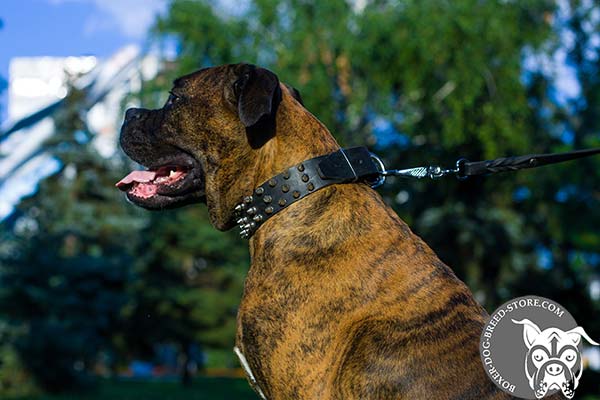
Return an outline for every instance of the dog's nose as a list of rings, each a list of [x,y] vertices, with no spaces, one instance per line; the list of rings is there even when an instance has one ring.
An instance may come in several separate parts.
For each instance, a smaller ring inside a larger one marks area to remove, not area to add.
[[[131,108],[127,110],[125,114],[125,122],[130,122],[136,119],[139,119],[141,115],[141,112],[142,110],[138,108]]]
[[[557,363],[551,363],[546,366],[546,370],[548,374],[555,376],[561,374],[563,371],[563,366]]]

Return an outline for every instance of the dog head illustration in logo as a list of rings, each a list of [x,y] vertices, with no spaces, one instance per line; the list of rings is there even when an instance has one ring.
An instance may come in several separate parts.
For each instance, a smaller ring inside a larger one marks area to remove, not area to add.
[[[528,350],[525,361],[525,369],[531,389],[534,390],[537,399],[541,399],[551,390],[560,390],[569,399],[573,398],[574,392],[578,385],[582,372],[582,359],[578,347],[582,336],[591,344],[599,345],[588,336],[582,327],[577,327],[567,331],[551,327],[542,331],[536,324],[526,318],[520,321],[512,320],[513,323],[523,325],[523,338]]]

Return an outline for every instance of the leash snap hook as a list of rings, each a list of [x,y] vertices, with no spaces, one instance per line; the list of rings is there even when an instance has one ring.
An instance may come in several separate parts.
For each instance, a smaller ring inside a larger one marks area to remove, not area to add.
[[[455,168],[451,169],[444,169],[439,166],[429,166],[427,169],[427,174],[430,179],[438,179],[447,175],[454,174],[459,180],[463,180],[467,178],[467,175],[465,175],[464,170],[465,163],[469,161],[465,158],[461,158],[455,163]]]
[[[439,166],[429,166],[427,169],[427,174],[430,179],[436,179],[440,178],[444,176],[448,173],[452,171],[450,170],[445,170],[443,169]]]

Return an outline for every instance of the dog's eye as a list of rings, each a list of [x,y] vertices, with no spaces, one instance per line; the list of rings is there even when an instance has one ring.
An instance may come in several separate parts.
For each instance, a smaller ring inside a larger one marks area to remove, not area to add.
[[[250,78],[250,75],[246,73],[246,74],[243,75],[233,83],[233,88],[234,94],[237,98],[240,94],[243,87]]]
[[[233,87],[234,94],[237,98],[240,94],[243,83],[242,79],[239,79],[234,82]]]
[[[562,357],[568,362],[571,362],[575,360],[576,359],[576,355],[575,351],[571,350],[566,350],[563,355]]]
[[[541,350],[537,349],[539,350],[534,351],[532,355],[533,360],[537,362],[543,361],[546,357],[545,353]]]

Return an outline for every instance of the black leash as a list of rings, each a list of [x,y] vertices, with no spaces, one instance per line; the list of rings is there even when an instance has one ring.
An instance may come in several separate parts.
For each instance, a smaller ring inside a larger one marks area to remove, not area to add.
[[[477,176],[537,167],[600,154],[600,148],[550,154],[538,154],[500,158],[491,160],[472,162],[464,158],[458,160],[454,168],[445,169],[439,166],[431,166],[403,169],[387,170],[380,158],[364,147],[356,147],[340,150],[304,161],[271,178],[255,189],[252,194],[247,196],[235,208],[240,234],[245,239],[249,239],[263,223],[278,212],[308,195],[333,184],[360,182],[366,183],[375,188],[383,184],[387,176],[436,179],[449,175],[454,175],[460,179]]]
[[[438,166],[418,167],[399,170],[386,170],[381,161],[378,157],[374,156],[380,167],[382,176],[396,176],[418,178],[416,179],[427,178],[436,179],[444,176],[453,174],[460,179],[465,179],[472,176],[488,175],[497,173],[531,168],[573,160],[598,154],[600,154],[600,148],[595,148],[561,153],[543,154],[534,154],[519,156],[499,158],[491,160],[471,162],[464,158],[459,159],[456,163],[455,167],[450,169],[444,169]]]

